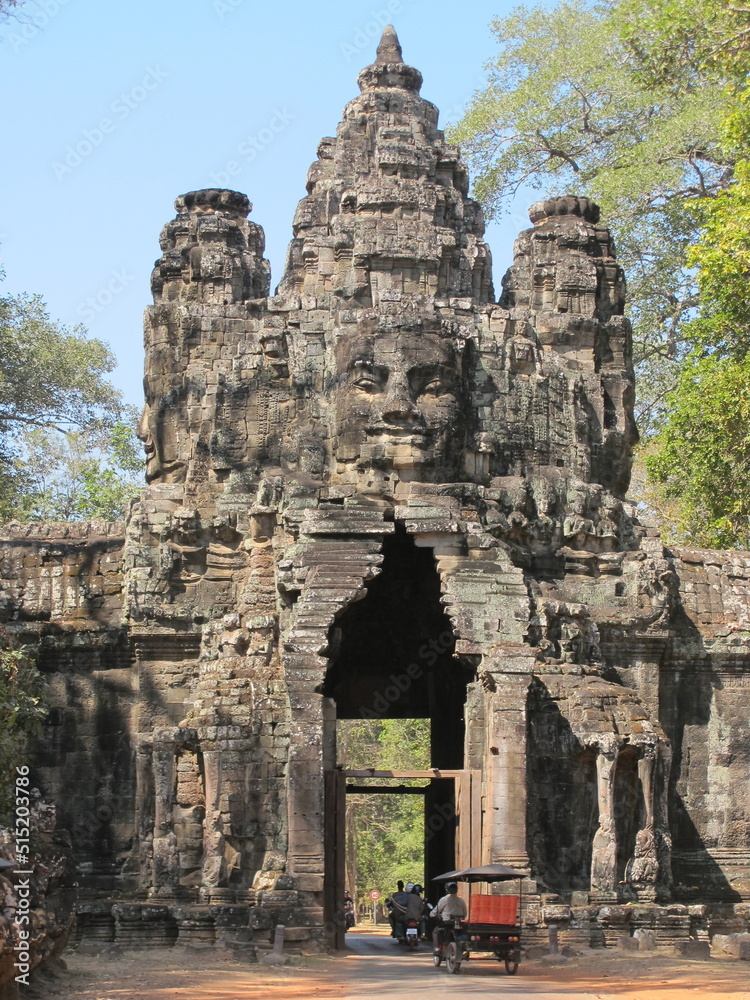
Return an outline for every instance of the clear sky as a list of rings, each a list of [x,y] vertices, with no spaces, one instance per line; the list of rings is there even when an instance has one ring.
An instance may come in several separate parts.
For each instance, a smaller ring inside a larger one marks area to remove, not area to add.
[[[383,23],[396,25],[407,62],[424,73],[423,95],[441,109],[441,125],[459,118],[467,101],[484,82],[483,65],[497,51],[488,23],[515,5],[505,0],[318,0],[126,0],[27,0],[19,20],[0,25],[0,192],[0,249],[6,274],[0,293],[39,292],[46,300],[52,317],[66,324],[85,323],[92,335],[109,342],[120,363],[112,378],[131,404],[142,404],[142,310],[150,301],[149,279],[161,227],[174,216],[173,201],[181,192],[224,185],[247,193],[254,206],[251,218],[265,228],[273,289],[280,279],[295,206],[305,193],[305,175],[322,137],[334,134],[345,103],[357,94],[358,71],[373,61]],[[528,224],[526,195],[504,219],[488,227],[497,283],[511,261],[513,237]]]

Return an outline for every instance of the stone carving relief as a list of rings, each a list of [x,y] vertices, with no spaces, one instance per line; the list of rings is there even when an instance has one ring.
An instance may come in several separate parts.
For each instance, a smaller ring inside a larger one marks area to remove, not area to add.
[[[296,213],[285,271],[273,296],[262,228],[249,220],[250,202],[238,192],[211,189],[182,195],[162,235],[145,322],[146,402],[139,432],[147,454],[147,486],[118,541],[117,571],[98,553],[86,583],[91,604],[77,599],[74,635],[69,601],[44,606],[28,597],[47,579],[75,576],[64,544],[30,556],[35,540],[10,532],[3,615],[64,622],[53,642],[81,644],[82,623],[128,637],[135,650],[126,686],[137,708],[120,724],[135,746],[136,850],[117,873],[136,893],[172,903],[192,903],[252,902],[258,931],[283,918],[301,943],[323,940],[325,771],[335,769],[335,702],[324,680],[343,643],[341,621],[351,605],[366,609],[371,581],[385,578],[387,550],[430,554],[438,612],[449,616],[449,665],[465,679],[464,764],[483,775],[482,852],[527,867],[542,893],[556,834],[545,827],[545,773],[554,763],[597,817],[583,851],[576,849],[574,878],[601,901],[615,899],[625,861],[627,891],[650,901],[670,883],[668,741],[658,722],[662,655],[673,638],[678,585],[672,558],[626,498],[635,432],[630,328],[624,313],[624,278],[596,204],[573,196],[536,202],[496,303],[481,208],[469,197],[467,169],[438,126],[438,110],[420,95],[421,73],[405,64],[395,31],[388,29],[334,136],[322,140]],[[645,812],[620,843],[618,764],[642,791]]]

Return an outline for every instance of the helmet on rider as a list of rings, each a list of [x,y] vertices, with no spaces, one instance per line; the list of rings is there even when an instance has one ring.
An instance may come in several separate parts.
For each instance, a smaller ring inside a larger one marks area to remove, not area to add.
[[[405,892],[410,893],[413,891],[414,887],[414,883],[412,882],[408,882],[405,887]]]
[[[456,882],[451,881],[446,883],[445,888],[447,893],[451,893],[455,894],[458,890],[458,886]]]
[[[413,888],[413,893],[420,895],[423,891],[423,887],[418,883],[416,883]]]

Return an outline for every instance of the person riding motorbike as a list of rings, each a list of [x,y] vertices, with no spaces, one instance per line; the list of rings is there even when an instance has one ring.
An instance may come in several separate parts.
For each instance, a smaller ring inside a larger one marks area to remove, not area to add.
[[[347,931],[353,927],[356,922],[354,901],[350,894],[348,889],[344,889],[344,904],[345,930]]]
[[[397,891],[387,898],[386,905],[389,911],[389,921],[391,925],[391,937],[398,937],[398,923],[403,917],[408,899],[408,895],[404,888],[404,882],[398,879],[397,886]]]
[[[430,904],[422,897],[423,887],[419,884],[415,884],[413,892],[420,898],[421,906],[421,912],[419,930],[420,937],[426,940],[427,925],[426,920],[431,910]]]
[[[438,919],[438,923],[433,932],[433,944],[436,950],[441,947],[444,937],[446,925],[456,920],[464,920],[467,915],[467,906],[465,901],[458,896],[458,886],[456,882],[447,882],[445,887],[446,893],[431,911],[430,916]]]
[[[397,936],[401,942],[406,941],[409,924],[417,923],[417,937],[422,936],[424,909],[424,902],[419,893],[421,886],[417,886],[409,883],[412,887],[407,896],[404,912],[397,925]]]

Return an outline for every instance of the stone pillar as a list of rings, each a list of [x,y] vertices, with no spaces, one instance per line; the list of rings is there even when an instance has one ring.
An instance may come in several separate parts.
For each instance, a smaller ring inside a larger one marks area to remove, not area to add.
[[[672,887],[672,842],[669,824],[668,802],[669,786],[672,758],[672,747],[667,743],[658,743],[656,747],[656,792],[654,802],[654,820],[656,847],[656,855],[658,863],[658,890],[667,900],[670,896]]]
[[[323,875],[324,865],[324,764],[323,760],[324,700],[316,690],[324,673],[319,656],[298,654],[293,657],[294,662],[287,661],[286,672],[292,715],[290,748],[288,768],[289,793],[288,806],[289,828],[289,871],[293,875],[308,874]]]
[[[141,741],[136,751],[135,841],[131,862],[133,869],[137,865],[139,884],[144,889],[150,887],[153,881],[152,846],[154,835],[154,810],[155,802],[154,769],[151,746]]]
[[[616,898],[617,863],[617,847],[614,809],[615,787],[615,778],[619,747],[614,736],[610,736],[606,741],[599,744],[596,763],[597,769],[597,791],[599,815],[599,823],[593,842],[591,877],[591,891],[600,899],[609,899]]]
[[[646,745],[638,762],[638,773],[644,801],[645,813],[643,824],[636,835],[634,856],[629,860],[625,877],[636,892],[640,901],[654,901],[656,894],[656,884],[658,877],[658,866],[654,825],[654,806],[656,758],[657,749],[655,745]]]
[[[526,712],[528,679],[526,675],[493,673],[491,686],[497,690],[487,692],[487,752],[485,772],[485,808],[482,855],[484,863],[501,863],[523,869],[528,868],[529,862],[526,846],[526,765],[527,723]]]
[[[173,811],[175,800],[176,773],[175,768],[175,743],[167,734],[161,734],[155,739],[153,753],[154,807],[154,836],[153,843],[154,875],[151,893],[160,896],[171,896],[179,884],[179,862],[175,832],[173,826]]]
[[[217,887],[224,884],[226,875],[225,864],[225,841],[221,809],[221,775],[222,754],[220,749],[213,749],[203,751],[206,813],[204,823],[202,887],[206,888]]]

